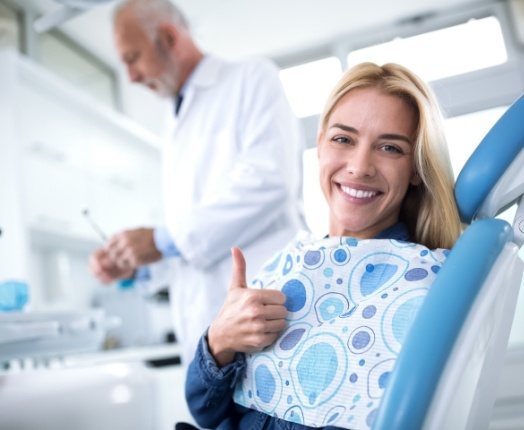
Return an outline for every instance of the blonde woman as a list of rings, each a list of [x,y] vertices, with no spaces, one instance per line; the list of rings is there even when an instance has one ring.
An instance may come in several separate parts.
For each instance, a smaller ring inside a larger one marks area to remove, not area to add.
[[[245,277],[246,264],[239,248],[232,249],[234,266],[231,285],[223,307],[202,338],[188,373],[186,395],[191,411],[199,425],[207,428],[230,429],[280,429],[335,428],[362,429],[371,428],[384,387],[409,324],[447,255],[443,248],[450,248],[458,237],[461,227],[453,195],[453,179],[439,108],[428,86],[410,71],[400,65],[363,63],[346,72],[330,95],[321,118],[317,142],[321,187],[329,207],[328,235],[320,240],[304,235],[297,238],[266,266],[248,289]]]

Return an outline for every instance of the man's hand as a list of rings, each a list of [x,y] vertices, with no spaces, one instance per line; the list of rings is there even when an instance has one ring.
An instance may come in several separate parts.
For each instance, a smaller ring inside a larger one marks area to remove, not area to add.
[[[208,331],[208,343],[210,351],[219,366],[223,366],[232,361],[236,352],[252,352],[261,350],[274,342],[286,325],[287,310],[284,305],[286,300],[285,296],[281,291],[266,289],[248,289],[246,281],[246,265],[244,257],[240,249],[233,247],[232,252],[233,263],[232,280],[224,303],[218,315],[212,323]]]
[[[119,279],[126,279],[133,276],[134,269],[129,268],[123,269],[117,266],[103,247],[97,250],[90,256],[89,261],[90,270],[95,277],[101,282],[105,284],[108,284]]]
[[[132,230],[127,230],[112,236],[106,244],[105,249],[110,258],[116,266],[122,270],[136,269],[140,266],[158,261],[163,257],[155,245],[154,238],[154,230],[150,228],[139,228]]]

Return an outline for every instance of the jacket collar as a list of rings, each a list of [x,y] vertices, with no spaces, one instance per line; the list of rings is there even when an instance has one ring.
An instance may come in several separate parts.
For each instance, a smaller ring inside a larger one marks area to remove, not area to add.
[[[180,92],[184,93],[187,88],[195,87],[200,88],[210,87],[216,82],[223,67],[223,62],[211,55],[205,55],[199,62]]]
[[[397,223],[387,228],[379,233],[374,239],[392,239],[400,241],[409,241],[410,239],[408,229],[406,225],[401,222],[397,222]]]
[[[373,239],[391,239],[401,241],[410,241],[409,231],[407,227],[404,223],[399,221],[395,224],[389,227],[377,234]],[[324,239],[330,238],[329,234],[325,236],[324,235]]]

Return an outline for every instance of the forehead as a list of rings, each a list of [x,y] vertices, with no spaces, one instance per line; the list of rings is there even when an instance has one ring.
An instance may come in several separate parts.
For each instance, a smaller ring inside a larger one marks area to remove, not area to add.
[[[114,28],[114,36],[116,45],[120,52],[124,52],[130,49],[135,49],[147,44],[149,40],[145,31],[136,18],[133,13],[127,10],[123,10],[115,17]]]
[[[329,126],[335,123],[340,123],[360,129],[370,126],[386,129],[382,131],[401,133],[410,136],[414,131],[417,121],[415,109],[400,96],[389,94],[377,88],[359,88],[350,91],[341,98],[334,107],[327,124]]]

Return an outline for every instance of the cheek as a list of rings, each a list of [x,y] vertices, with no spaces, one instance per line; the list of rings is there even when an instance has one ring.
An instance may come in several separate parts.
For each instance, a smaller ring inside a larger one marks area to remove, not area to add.
[[[391,186],[395,189],[398,194],[404,195],[409,187],[412,176],[412,172],[409,165],[405,165],[399,166],[395,169],[393,169],[388,172],[389,182]]]
[[[155,76],[157,75],[160,69],[160,64],[158,60],[155,55],[149,55],[144,58],[144,61],[142,65],[143,65],[144,69],[148,71],[150,75]]]

